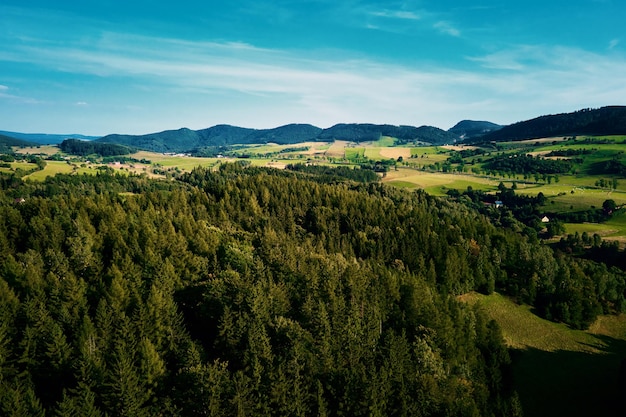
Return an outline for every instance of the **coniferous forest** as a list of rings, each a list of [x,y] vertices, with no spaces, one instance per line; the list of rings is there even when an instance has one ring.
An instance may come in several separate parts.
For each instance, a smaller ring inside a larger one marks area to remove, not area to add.
[[[534,306],[540,316],[579,328],[586,328],[599,314],[619,313],[625,309],[626,274],[617,268],[555,252],[513,220],[497,225],[469,205],[372,183],[333,181],[304,172],[270,170],[225,163],[217,172],[199,168],[175,181],[152,180],[144,176],[122,176],[105,172],[91,176],[57,176],[38,183],[0,176],[0,415],[19,416],[520,416],[522,407],[512,386],[509,356],[498,325],[477,308],[458,302],[458,296],[471,291],[500,292]]]

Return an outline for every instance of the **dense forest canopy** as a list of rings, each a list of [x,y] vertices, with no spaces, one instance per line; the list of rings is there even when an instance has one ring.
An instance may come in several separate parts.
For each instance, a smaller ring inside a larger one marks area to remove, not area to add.
[[[145,177],[108,174],[53,177],[41,183],[24,182],[13,176],[0,175],[0,409],[2,415],[179,415],[480,416],[521,415],[520,403],[511,387],[510,360],[497,325],[480,311],[457,301],[457,296],[469,291],[501,291],[535,306],[541,315],[579,327],[587,326],[598,314],[623,311],[626,282],[624,271],[557,253],[521,231],[514,218],[497,225],[470,206],[428,196],[422,192],[409,193],[376,183],[332,182],[308,172],[279,171],[225,164],[216,172],[199,168],[175,181],[154,181]]]
[[[473,139],[472,142],[503,141],[520,140],[558,136],[577,135],[615,135],[626,134],[626,106],[607,106],[596,109],[583,109],[575,112],[541,116],[533,119],[512,124]]]
[[[567,173],[572,169],[573,163],[567,159],[548,159],[523,153],[521,154],[506,154],[493,157],[487,160],[484,166],[485,169],[494,171],[515,173],[522,174],[558,174]]]
[[[131,147],[126,146],[113,143],[106,143],[76,139],[65,139],[58,147],[64,152],[73,155],[85,156],[90,155],[95,155],[105,157],[127,155],[136,151],[136,149]]]

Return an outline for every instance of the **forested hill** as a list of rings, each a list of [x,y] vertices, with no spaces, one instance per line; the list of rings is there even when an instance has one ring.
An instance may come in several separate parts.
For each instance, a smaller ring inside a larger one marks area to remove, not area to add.
[[[84,140],[93,140],[99,138],[98,136],[88,136],[76,134],[54,134],[32,133],[24,133],[4,131],[0,131],[0,135],[8,136],[14,138],[22,140],[28,142],[32,144],[59,144],[64,140],[68,138],[74,138]]]
[[[341,140],[358,142],[377,140],[384,136],[396,137],[400,142],[417,141],[437,144],[452,143],[459,138],[455,135],[437,128],[425,126],[420,127],[365,124],[339,124],[327,129],[323,129],[307,124],[291,124],[272,129],[251,129],[225,125],[219,125],[206,129],[194,131],[186,128],[136,136],[130,135],[109,135],[97,140],[102,142],[119,144],[157,152],[189,152],[206,147],[221,146],[237,144],[261,144],[266,143],[291,144],[312,141],[326,141]]]
[[[463,120],[447,131],[454,134],[458,136],[460,140],[468,140],[473,138],[482,136],[490,132],[498,130],[502,128],[502,126],[488,121],[483,121]]]
[[[31,146],[35,143],[27,141],[4,135],[0,134],[0,153],[12,153],[11,147],[16,146]]]
[[[609,106],[597,109],[584,109],[576,112],[542,116],[531,120],[519,122],[502,128],[471,140],[473,142],[504,141],[519,140],[572,135],[609,135],[626,134],[626,106]]]
[[[363,141],[375,141],[384,136],[392,137],[398,139],[400,143],[405,143],[411,141],[415,141],[436,144],[453,143],[459,138],[455,135],[435,127],[427,126],[416,127],[412,126],[379,125],[371,124],[338,124],[330,128],[323,130],[318,137],[319,140],[341,140],[358,142]]]
[[[510,360],[498,326],[480,311],[458,302],[456,296],[471,290],[501,291],[535,305],[540,314],[582,328],[599,313],[624,310],[625,274],[592,262],[555,254],[509,217],[496,225],[466,205],[377,184],[319,183],[314,175],[225,164],[216,172],[197,168],[177,181],[157,181],[143,177],[107,174],[51,177],[39,184],[0,174],[0,415],[257,416],[520,416],[520,403],[510,385]]]

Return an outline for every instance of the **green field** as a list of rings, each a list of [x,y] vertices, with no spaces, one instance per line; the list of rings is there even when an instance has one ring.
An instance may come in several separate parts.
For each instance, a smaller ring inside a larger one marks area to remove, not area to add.
[[[616,190],[598,187],[598,179],[612,180],[611,175],[589,175],[610,158],[622,158],[625,136],[590,138],[583,137],[575,139],[551,138],[498,144],[498,149],[487,149],[484,155],[466,157],[464,173],[442,173],[440,169],[453,152],[476,149],[472,147],[454,146],[397,147],[395,138],[382,137],[377,141],[358,144],[346,141],[336,141],[332,143],[320,143],[314,142],[289,145],[268,144],[243,146],[241,150],[251,155],[245,161],[254,166],[263,166],[282,169],[288,164],[314,158],[318,164],[352,163],[393,159],[398,161],[396,168],[392,168],[383,179],[385,183],[403,189],[423,189],[434,195],[446,195],[451,188],[464,192],[468,187],[487,192],[496,192],[498,184],[502,181],[508,188],[516,181],[518,194],[536,195],[541,192],[547,197],[548,201],[545,211],[552,212],[582,211],[601,206],[606,199],[613,199],[619,205],[626,204],[626,178],[618,178]],[[543,156],[551,150],[588,149],[594,153],[581,155],[584,162],[576,167],[577,173],[559,174],[558,180],[553,177],[549,183],[543,180],[536,181],[532,175],[524,179],[522,174],[487,176],[485,172],[479,172],[488,157],[501,154],[527,152]],[[222,163],[236,161],[236,158],[206,158],[174,156],[148,152],[139,152],[131,156],[137,159],[149,159],[152,165],[130,164],[112,167],[123,173],[131,172],[142,173],[157,177],[189,171],[198,166],[215,167]],[[613,238],[626,237],[625,227],[620,221],[612,219],[612,223],[598,224],[567,224],[567,233],[596,233]],[[27,175],[30,180],[43,180],[46,176],[61,173],[94,173],[96,167],[83,167],[79,161],[71,165],[64,162],[47,161],[46,169]],[[15,150],[20,153],[52,155],[60,152],[57,146],[49,146]],[[13,169],[32,170],[33,164],[13,163]],[[450,168],[454,170],[458,167],[454,163]],[[1,171],[12,172],[6,168],[0,168]],[[295,149],[285,154],[289,148]]]
[[[613,216],[607,221],[601,224],[590,223],[578,224],[574,224],[570,223],[565,225],[567,233],[573,234],[577,232],[581,234],[586,231],[589,234],[597,233],[605,239],[612,240],[617,240],[621,242],[626,242],[626,214],[624,211]]]
[[[626,352],[626,315],[616,316],[602,316],[586,331],[574,330],[564,325],[544,320],[533,314],[529,306],[519,305],[498,294],[487,296],[474,293],[461,297],[465,301],[479,304],[501,327],[507,345],[512,349],[514,384],[520,396],[525,415],[535,417],[546,416],[613,416],[618,395],[617,377],[620,363]]]
[[[386,136],[382,136],[378,141],[374,142],[373,141],[373,146],[378,147],[392,147],[395,145],[396,139],[392,137]]]
[[[367,148],[361,147],[346,147],[344,151],[345,159],[350,160],[359,159],[363,159],[365,156],[365,149]]]
[[[397,171],[392,171],[388,172],[383,181],[391,185],[398,186],[402,188],[411,188],[416,189],[421,188],[435,195],[444,195],[450,189],[466,190],[468,186],[478,190],[491,191],[496,191],[499,181],[477,176],[461,174],[450,174],[435,172],[420,171],[404,167],[400,167]]]

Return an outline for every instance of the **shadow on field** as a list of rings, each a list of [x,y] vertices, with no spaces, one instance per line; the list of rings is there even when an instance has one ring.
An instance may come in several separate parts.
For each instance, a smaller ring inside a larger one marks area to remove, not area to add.
[[[626,341],[597,335],[598,345],[603,346],[598,354],[570,351],[547,352],[533,348],[512,351],[514,381],[526,417],[555,416],[578,416],[583,417],[594,416],[621,417],[626,416],[626,390],[624,384],[626,365],[622,368],[621,383],[620,387],[620,364],[626,357]]]

